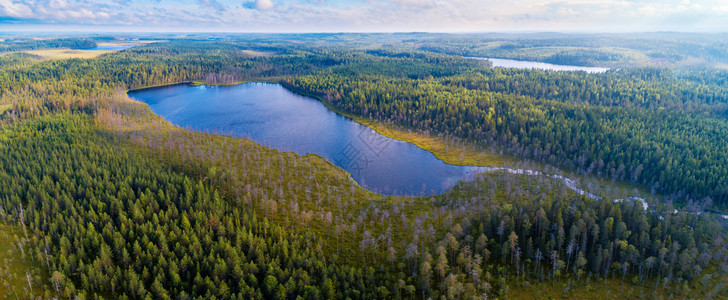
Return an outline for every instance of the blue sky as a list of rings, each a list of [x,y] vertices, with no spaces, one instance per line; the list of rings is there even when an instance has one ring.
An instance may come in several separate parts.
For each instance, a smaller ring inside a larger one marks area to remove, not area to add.
[[[536,31],[556,31],[577,32],[590,31],[613,32],[646,31],[728,31],[728,0],[420,0],[188,0],[184,1],[150,0],[0,0],[0,30],[95,30],[144,31],[221,31],[264,32],[421,31],[449,32]]]

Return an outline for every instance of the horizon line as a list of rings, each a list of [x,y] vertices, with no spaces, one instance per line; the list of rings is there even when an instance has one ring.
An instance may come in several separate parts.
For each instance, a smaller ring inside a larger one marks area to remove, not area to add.
[[[689,33],[708,34],[728,34],[728,30],[721,31],[699,30],[688,30],[684,31],[676,30],[651,30],[619,31],[585,30],[504,30],[484,31],[474,30],[452,31],[439,31],[405,30],[397,31],[373,30],[349,31],[345,30],[337,31],[240,31],[221,29],[223,30],[195,30],[179,29],[157,30],[140,29],[138,30],[129,30],[126,27],[112,30],[84,29],[58,29],[48,30],[33,28],[5,28],[0,30],[0,34],[5,33],[18,33],[22,32],[27,33],[135,33],[178,34],[629,34],[652,33],[664,33],[685,34]]]

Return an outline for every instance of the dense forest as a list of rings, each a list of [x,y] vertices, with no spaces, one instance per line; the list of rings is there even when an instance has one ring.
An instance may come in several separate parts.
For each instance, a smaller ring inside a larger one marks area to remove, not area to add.
[[[27,39],[21,38],[19,39],[7,39],[4,43],[0,43],[0,53],[13,51],[30,50],[38,49],[57,48],[84,49],[91,48],[96,46],[96,42],[89,38],[65,38],[43,39]]]
[[[368,299],[516,297],[623,297],[628,298],[727,297],[728,260],[725,222],[701,209],[724,209],[728,200],[724,71],[639,68],[593,74],[491,68],[488,62],[410,49],[407,42],[393,51],[391,44],[375,50],[349,41],[381,37],[282,35],[176,39],[140,46],[90,59],[40,60],[20,52],[0,55],[0,90],[0,218],[12,227],[13,250],[30,270],[13,294],[24,297],[31,294],[44,298],[213,299]],[[480,145],[487,151],[510,153],[520,159],[548,163],[577,173],[653,190],[656,194],[648,199],[616,202],[585,197],[550,178],[497,172],[481,174],[475,181],[458,183],[451,191],[432,197],[388,197],[363,190],[343,171],[317,156],[280,152],[244,139],[182,130],[154,115],[146,105],[128,99],[125,90],[190,81],[224,85],[250,80],[280,82],[294,91],[317,96],[328,106],[352,115],[417,132]],[[388,42],[427,37],[419,34],[386,37]],[[72,47],[49,42],[42,47]],[[650,201],[648,210],[639,201]]]
[[[345,297],[362,298],[379,297],[372,273],[366,269],[327,264],[320,251],[317,239],[303,234],[294,234],[221,195],[219,191],[202,180],[196,180],[162,165],[153,157],[119,147],[108,138],[93,130],[89,117],[76,113],[43,118],[21,125],[3,138],[16,147],[2,147],[2,167],[4,206],[19,209],[11,214],[30,235],[21,238],[22,250],[43,269],[47,268],[53,289],[46,296],[72,298],[76,295],[125,295],[130,298],[211,297],[248,299],[255,298],[285,298],[289,295],[302,295],[306,298],[335,298],[337,288]]]

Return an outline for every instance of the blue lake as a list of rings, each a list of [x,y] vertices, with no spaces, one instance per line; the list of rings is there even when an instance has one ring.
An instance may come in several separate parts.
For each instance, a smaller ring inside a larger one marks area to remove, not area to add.
[[[475,174],[496,169],[491,167],[457,166],[444,163],[432,154],[410,143],[389,138],[330,110],[316,99],[296,94],[277,84],[257,83],[247,83],[231,86],[201,86],[179,85],[128,92],[130,97],[148,104],[154,112],[174,124],[190,130],[206,132],[220,132],[228,135],[251,139],[263,145],[300,154],[318,154],[345,170],[363,187],[375,192],[387,195],[411,195],[422,196],[438,194],[446,191],[460,180],[472,180]]]
[[[81,50],[93,51],[98,50],[117,51],[123,50],[129,48],[136,46],[137,45],[101,45],[103,46],[98,46],[91,48],[83,49]]]
[[[611,69],[608,68],[600,67],[569,66],[571,65],[558,65],[554,64],[530,61],[524,61],[505,59],[492,58],[470,57],[473,59],[487,60],[492,62],[493,67],[524,69],[537,69],[551,71],[584,71],[588,73],[603,73]]]

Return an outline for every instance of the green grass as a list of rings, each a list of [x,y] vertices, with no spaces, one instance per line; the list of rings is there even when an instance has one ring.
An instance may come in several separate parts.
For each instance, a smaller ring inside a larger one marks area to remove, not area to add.
[[[653,285],[636,285],[630,282],[628,277],[623,281],[617,278],[603,279],[582,278],[578,282],[576,276],[571,276],[574,278],[563,278],[553,282],[549,280],[539,281],[532,278],[524,280],[515,278],[508,279],[509,285],[509,291],[507,295],[509,299],[641,299],[665,296],[661,289],[655,290]]]
[[[0,115],[4,113],[6,111],[12,108],[12,105],[10,104],[0,104]]]
[[[47,274],[38,261],[37,254],[32,254],[25,249],[25,235],[23,229],[17,226],[4,224],[0,224],[0,294],[2,298],[23,299],[29,299],[31,295],[28,276],[30,276],[30,282],[34,296],[43,295],[45,291],[50,291],[51,289]]]

